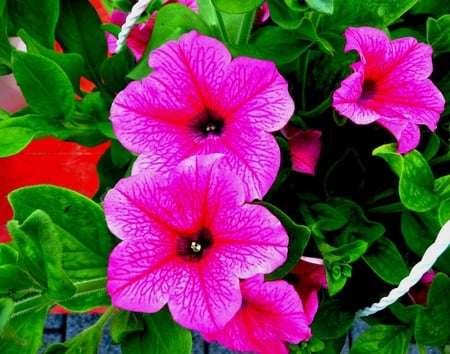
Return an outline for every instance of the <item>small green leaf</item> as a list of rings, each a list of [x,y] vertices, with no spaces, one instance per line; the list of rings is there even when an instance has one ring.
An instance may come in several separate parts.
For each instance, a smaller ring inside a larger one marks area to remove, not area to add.
[[[0,266],[0,295],[11,295],[15,296],[16,294],[28,289],[32,288],[35,284],[28,274],[18,266],[13,264],[4,264]]]
[[[410,344],[412,332],[411,330],[403,326],[387,325],[374,325],[367,331],[360,336],[355,342],[350,352],[352,354],[371,354],[375,353],[382,354],[403,353],[407,353]]]
[[[58,64],[42,56],[18,51],[13,51],[12,62],[14,75],[22,91],[27,103],[34,112],[48,117],[55,118],[61,117],[70,118],[75,110],[74,93],[72,85],[68,77]]]
[[[135,65],[135,59],[132,53],[127,47],[123,50],[104,61],[101,68],[101,75],[104,81],[104,86],[108,89],[110,93],[114,95],[125,88],[129,81],[126,76],[132,69]]]
[[[122,346],[123,353],[144,354],[150,353],[155,354],[191,354],[192,348],[192,336],[191,332],[175,323],[166,307],[156,313],[152,314],[146,314],[142,315],[144,323],[144,330],[130,334],[123,339]]]
[[[399,182],[399,193],[402,204],[411,211],[422,212],[428,211],[436,207],[438,203],[438,198],[434,191],[434,177],[430,167],[426,161],[418,151],[414,150],[404,156],[404,162],[402,171]]]
[[[212,2],[217,9],[225,13],[237,14],[249,12],[256,9],[265,1],[261,0],[248,0],[244,1],[240,0],[212,0]]]
[[[389,165],[392,171],[399,177],[402,173],[404,160],[400,154],[396,153],[396,144],[387,144],[379,147],[372,151],[373,156],[377,156],[383,158]]]
[[[306,2],[310,7],[310,8],[314,10],[328,15],[332,15],[334,10],[334,3],[333,5],[334,0],[306,0]]]
[[[33,139],[35,132],[31,129],[19,127],[9,127],[7,128],[0,128],[0,157],[6,157],[14,155],[18,153],[24,149]]]
[[[433,280],[427,298],[427,306],[418,312],[414,334],[417,342],[423,345],[435,346],[436,347],[445,346],[448,342],[450,335],[450,300],[448,296],[450,293],[450,280],[446,274],[438,273]]]
[[[284,29],[294,29],[299,27],[304,17],[304,11],[294,11],[289,7],[285,1],[275,0],[268,0],[269,10],[271,19],[279,26]]]
[[[374,242],[362,257],[363,259],[376,274],[382,279],[388,283],[394,285],[398,285],[402,279],[406,277],[409,273],[409,270],[396,246],[392,241],[385,237],[381,237]]]
[[[2,333],[6,326],[9,322],[12,314],[14,310],[14,301],[8,298],[0,298],[0,338],[2,334]]]
[[[120,310],[114,314],[111,320],[110,327],[111,338],[113,343],[118,344],[122,342],[127,335],[144,330],[144,322],[141,316],[135,313],[127,311]]]
[[[311,210],[313,213],[315,221],[314,227],[319,229],[323,231],[335,231],[344,227],[347,223],[349,219],[337,208],[325,203],[316,203],[311,206]]]

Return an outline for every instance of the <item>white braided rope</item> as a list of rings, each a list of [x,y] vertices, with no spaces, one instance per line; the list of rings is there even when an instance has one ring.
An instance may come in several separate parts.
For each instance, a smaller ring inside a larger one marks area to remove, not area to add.
[[[122,48],[132,28],[135,24],[139,18],[151,2],[153,0],[139,0],[132,8],[131,12],[127,15],[125,23],[122,25],[121,30],[118,36],[118,39],[116,43],[116,52],[119,52]]]
[[[356,312],[356,316],[359,317],[371,315],[383,309],[397,301],[402,296],[407,293],[409,289],[417,283],[427,271],[431,268],[438,258],[448,247],[450,243],[450,219],[444,225],[438,234],[434,243],[427,248],[420,262],[415,265],[411,270],[409,275],[400,282],[397,288],[392,289],[388,295],[384,297],[377,303],[372,304],[372,305]]]

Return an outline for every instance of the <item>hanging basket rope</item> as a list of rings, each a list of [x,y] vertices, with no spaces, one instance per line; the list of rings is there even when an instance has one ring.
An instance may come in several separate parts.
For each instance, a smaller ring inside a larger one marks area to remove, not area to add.
[[[127,15],[125,23],[122,25],[120,33],[119,33],[116,45],[116,52],[120,51],[124,45],[127,38],[132,28],[151,2],[153,0],[139,0],[132,8],[131,12]]]
[[[434,264],[441,254],[446,251],[450,243],[450,219],[444,225],[438,234],[434,243],[427,248],[420,262],[415,265],[408,276],[401,280],[397,288],[392,289],[388,295],[384,297],[377,303],[372,304],[372,305],[356,312],[356,317],[368,316],[384,309],[395,302],[401,297],[408,292],[410,288],[416,284],[422,277]]]

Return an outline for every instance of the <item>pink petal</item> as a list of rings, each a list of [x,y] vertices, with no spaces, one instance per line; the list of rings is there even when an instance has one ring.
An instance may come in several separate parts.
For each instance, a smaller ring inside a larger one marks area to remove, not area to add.
[[[312,336],[303,313],[301,301],[292,286],[283,281],[275,281],[264,283],[262,275],[258,275],[241,282],[243,301],[241,308],[233,319],[227,323],[223,330],[212,333],[201,333],[209,341],[216,341],[233,350],[263,353],[288,353],[286,342],[296,343],[307,340]]]
[[[302,130],[289,124],[280,131],[287,138],[292,158],[292,170],[299,172],[314,175],[316,166],[321,150],[321,143],[319,139],[321,136],[321,131],[315,130]]]
[[[256,128],[269,132],[273,132],[282,128],[288,121],[294,113],[294,103],[288,92],[288,85],[285,79],[279,74],[275,65],[273,62],[244,57],[238,57],[229,65],[227,75],[223,83],[221,93],[222,111],[225,116],[229,116],[233,120],[244,119],[252,124]]]
[[[113,305],[126,310],[140,312],[157,312],[168,302],[170,290],[173,285],[175,268],[171,264],[173,259],[175,258],[173,248],[169,242],[162,242],[156,239],[147,239],[137,238],[127,240],[122,242],[114,248],[110,256],[108,267],[108,275],[107,290],[112,300]]]
[[[397,153],[406,153],[414,149],[418,144],[420,140],[420,131],[417,125],[397,119],[381,119],[377,122],[383,126],[391,132],[398,141]]]

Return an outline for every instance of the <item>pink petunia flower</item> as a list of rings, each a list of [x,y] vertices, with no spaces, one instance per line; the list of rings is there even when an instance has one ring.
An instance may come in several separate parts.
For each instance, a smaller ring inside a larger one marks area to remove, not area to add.
[[[266,354],[279,354],[290,353],[286,343],[296,343],[309,340],[312,335],[307,323],[300,299],[293,286],[282,280],[265,282],[263,275],[259,274],[241,282],[241,287],[243,299],[241,308],[233,318],[222,330],[212,333],[201,333],[204,339],[210,342],[216,341],[230,349],[240,351],[245,351]]]
[[[153,72],[141,81],[132,82],[116,96],[111,108],[111,119],[117,138],[129,150],[139,155],[133,167],[133,174],[150,168],[160,172],[167,172],[188,156],[223,152],[224,158],[220,161],[220,165],[233,171],[244,181],[246,200],[262,199],[275,180],[280,164],[280,152],[275,137],[270,133],[280,129],[287,123],[293,113],[294,103],[289,94],[287,82],[279,73],[273,62],[244,57],[232,59],[228,49],[219,41],[193,31],[184,35],[177,41],[171,41],[151,53],[150,62]]]
[[[126,42],[129,48],[134,55],[137,62],[141,59],[146,49],[152,34],[157,11],[155,11],[147,21],[143,23],[137,24],[133,27],[127,37]],[[111,23],[121,27],[125,23],[128,13],[116,9],[111,12]],[[194,11],[198,11],[197,0],[164,0],[162,3],[163,6],[172,3],[178,3],[183,4]],[[116,48],[117,38],[111,34],[107,33],[107,38],[108,48],[111,53],[116,53]]]
[[[307,320],[308,325],[312,323],[319,306],[318,292],[322,287],[327,288],[326,270],[322,259],[309,257],[301,257],[300,260],[288,276],[289,282],[293,284],[302,301],[304,310]]]
[[[340,87],[333,94],[333,107],[342,115],[348,118],[357,124],[367,124],[376,122],[390,131],[398,141],[398,153],[407,153],[418,145],[420,138],[420,132],[418,124],[425,124],[430,130],[434,131],[440,116],[444,108],[444,97],[429,78],[432,71],[432,47],[426,44],[420,43],[413,37],[408,37],[392,40],[381,30],[369,27],[349,28],[345,31],[346,42],[345,51],[356,50],[362,60],[351,65],[354,72],[342,82]]]
[[[189,157],[167,176],[149,171],[121,180],[105,197],[104,206],[107,223],[112,233],[123,240],[112,252],[109,260],[107,290],[115,306],[132,311],[153,313],[158,311],[167,303],[174,320],[187,328],[209,332],[219,330],[233,317],[240,307],[242,299],[239,284],[239,278],[247,278],[259,273],[269,273],[286,261],[288,236],[277,218],[261,205],[245,204],[242,181],[232,172],[220,168],[220,154]]]
[[[291,154],[292,160],[292,169],[298,172],[313,175],[315,174],[315,168],[321,152],[321,141],[319,140],[321,136],[321,131],[315,130],[302,130],[288,123],[281,131],[282,135],[287,139]]]
[[[437,272],[432,269],[430,269],[423,275],[419,282],[408,291],[408,295],[414,304],[419,304],[425,306],[427,305],[427,298],[430,287]]]

